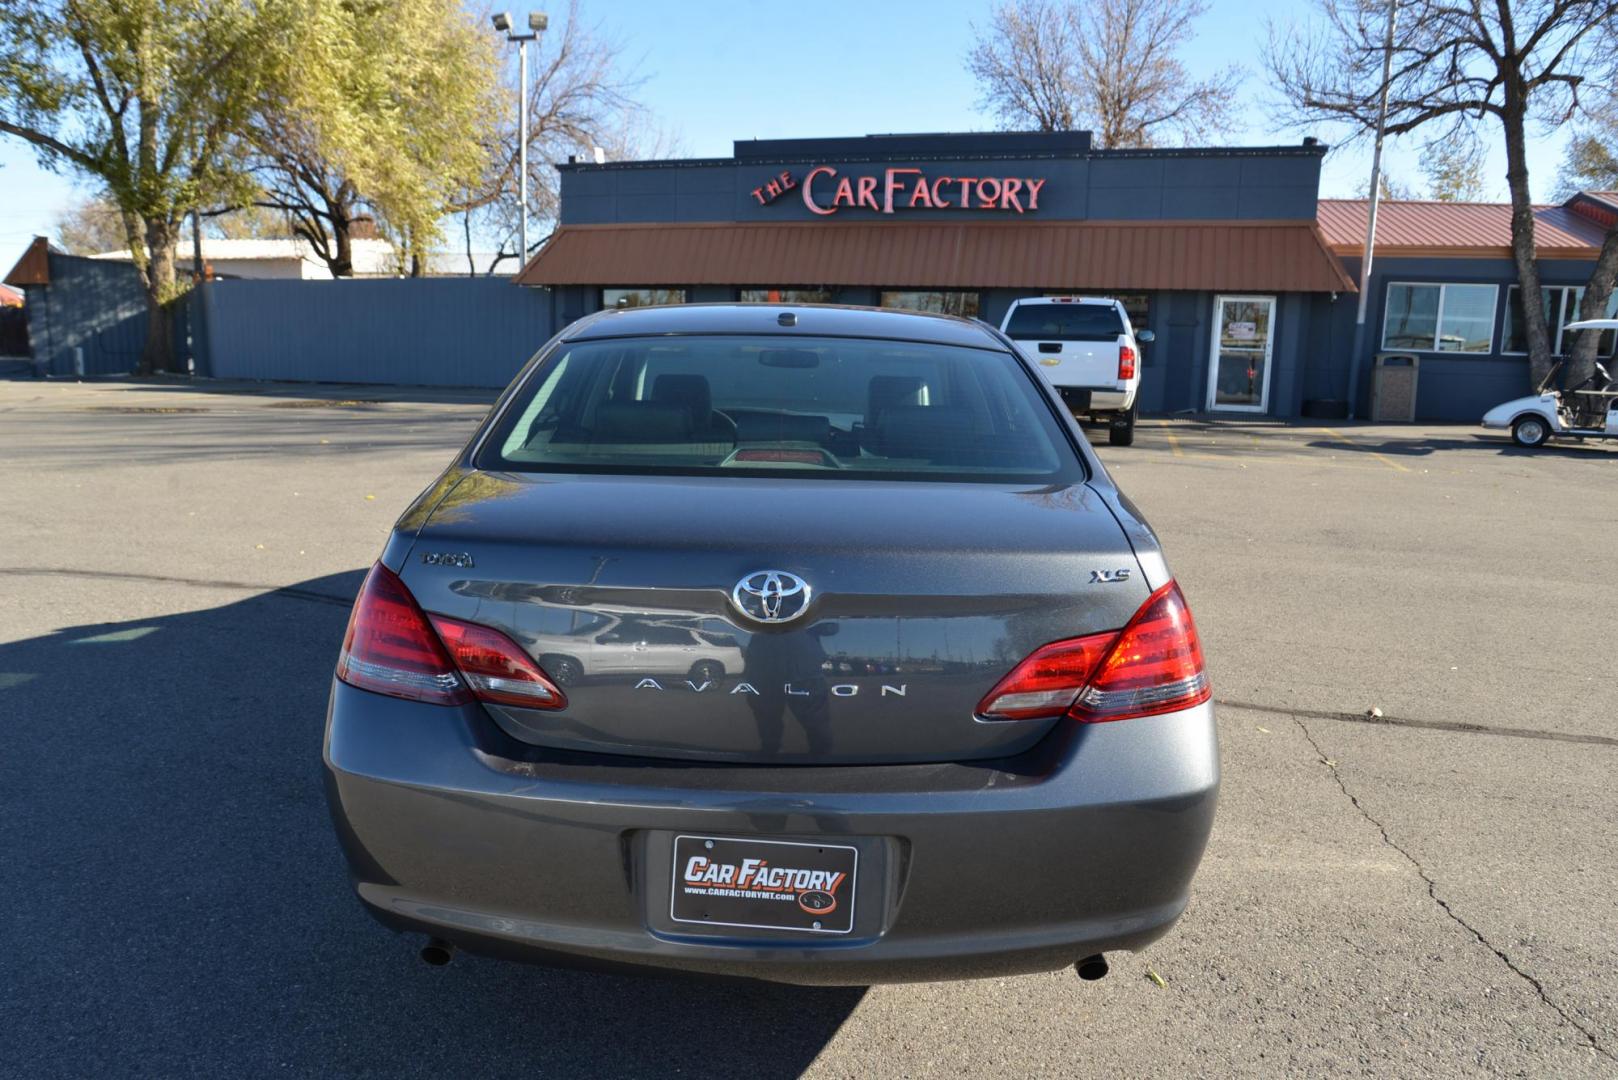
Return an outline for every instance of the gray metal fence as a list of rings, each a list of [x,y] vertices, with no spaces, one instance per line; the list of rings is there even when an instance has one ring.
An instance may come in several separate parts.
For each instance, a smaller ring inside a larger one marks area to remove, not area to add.
[[[147,311],[145,294],[133,264],[52,253],[48,255],[50,285],[25,285],[28,335],[34,358],[48,375],[75,375],[75,350],[82,350],[83,373],[89,375],[119,374],[135,371],[144,346],[147,329]]]
[[[207,373],[222,378],[484,387],[502,387],[553,332],[550,291],[518,287],[505,278],[427,278],[324,281],[226,280],[207,284],[204,317]]]

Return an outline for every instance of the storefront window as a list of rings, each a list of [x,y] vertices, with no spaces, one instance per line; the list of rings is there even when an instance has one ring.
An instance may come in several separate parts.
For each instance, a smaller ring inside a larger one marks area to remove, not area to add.
[[[1554,355],[1563,355],[1572,344],[1571,338],[1564,340],[1563,329],[1566,324],[1579,320],[1579,308],[1585,291],[1583,287],[1547,287],[1540,290]],[[1503,337],[1502,352],[1524,355],[1528,351],[1520,289],[1514,285],[1509,287]],[[1597,351],[1599,356],[1614,356],[1616,334],[1612,330],[1601,333]],[[1605,318],[1618,317],[1618,291],[1609,297]]]
[[[1150,293],[1114,293],[1109,296],[1122,304],[1128,316],[1132,328],[1137,331],[1149,328]]]
[[[740,290],[739,298],[742,302],[798,304],[819,303],[833,303],[833,293],[831,289],[815,288],[752,288]]]
[[[686,291],[681,289],[645,288],[607,288],[602,290],[602,308],[607,309],[623,309],[662,305],[681,304],[686,303]]]
[[[975,292],[893,291],[882,291],[879,306],[886,308],[894,308],[975,318],[979,312],[979,294]]]
[[[1497,288],[1493,285],[1434,284],[1393,283],[1388,286],[1387,301],[1384,317],[1383,349],[1407,349],[1425,351],[1488,353],[1492,350],[1494,309]]]

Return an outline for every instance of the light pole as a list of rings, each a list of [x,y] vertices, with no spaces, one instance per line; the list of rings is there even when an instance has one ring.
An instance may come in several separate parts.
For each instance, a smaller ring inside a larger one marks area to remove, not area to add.
[[[528,167],[527,160],[528,138],[528,73],[527,44],[538,37],[548,26],[548,17],[544,13],[530,12],[527,17],[529,32],[525,34],[514,33],[512,21],[509,12],[500,12],[493,15],[491,20],[496,31],[505,33],[508,41],[517,42],[519,50],[519,191],[520,214],[518,270],[526,263],[528,248]]]
[[[1348,404],[1347,419],[1357,419],[1357,389],[1361,360],[1361,351],[1365,348],[1368,293],[1373,260],[1377,218],[1380,195],[1381,164],[1386,126],[1398,0],[1388,0],[1383,61],[1383,70],[1368,199],[1368,210],[1365,239],[1360,267],[1356,325],[1349,367]]]

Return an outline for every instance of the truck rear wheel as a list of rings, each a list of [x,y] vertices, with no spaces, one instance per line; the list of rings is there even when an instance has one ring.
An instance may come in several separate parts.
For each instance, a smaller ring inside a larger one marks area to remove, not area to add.
[[[1137,406],[1132,406],[1129,410],[1116,414],[1110,419],[1108,432],[1109,444],[1116,446],[1129,446],[1133,444],[1135,437],[1136,422],[1138,410]]]

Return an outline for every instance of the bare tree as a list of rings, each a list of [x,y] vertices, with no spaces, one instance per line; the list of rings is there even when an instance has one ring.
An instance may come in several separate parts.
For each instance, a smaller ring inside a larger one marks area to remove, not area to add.
[[[1388,96],[1388,135],[1426,129],[1457,136],[1472,133],[1486,123],[1498,123],[1506,149],[1513,255],[1522,297],[1537,297],[1540,291],[1526,141],[1530,122],[1563,124],[1581,112],[1580,87],[1587,83],[1610,88],[1618,74],[1618,0],[1477,0],[1469,4],[1446,0],[1403,0],[1399,3]],[[1381,74],[1388,3],[1377,0],[1319,0],[1321,19],[1312,29],[1286,34],[1272,33],[1265,61],[1283,99],[1282,114],[1294,123],[1339,122],[1355,136],[1374,129],[1383,83]],[[1522,304],[1532,377],[1536,383],[1547,375],[1553,362],[1547,320],[1541,304]],[[1604,305],[1611,284],[1618,248],[1610,234],[1584,302]],[[1569,364],[1568,378],[1581,378],[1577,362]]]
[[[120,250],[128,247],[127,233],[121,211],[104,196],[95,196],[80,201],[58,214],[55,224],[56,238],[63,248],[73,254],[88,255]]]
[[[623,55],[622,45],[580,19],[577,0],[572,0],[564,20],[552,19],[552,29],[530,46],[530,63],[535,71],[528,91],[530,220],[554,221],[558,209],[556,163],[570,156],[623,145],[625,133],[639,131],[645,123],[644,109],[634,96],[641,82]],[[522,264],[532,252],[519,253],[517,204],[519,161],[516,64],[507,66],[504,87],[497,100],[510,106],[495,125],[487,151],[489,166],[476,184],[467,188],[449,210],[460,216],[470,262],[472,229],[498,237],[498,252],[484,273],[491,273],[502,263],[515,258]],[[549,229],[531,230],[542,238],[530,244],[536,248]]]
[[[1240,74],[1233,66],[1206,80],[1192,79],[1178,55],[1193,39],[1193,23],[1209,9],[1204,0],[1097,0],[1087,3],[1051,0],[1008,0],[995,8],[987,28],[972,27],[977,40],[966,60],[982,91],[981,105],[1009,128],[1032,126],[1044,132],[1089,127],[1103,148],[1149,147],[1171,141],[1214,141],[1228,127]]]

